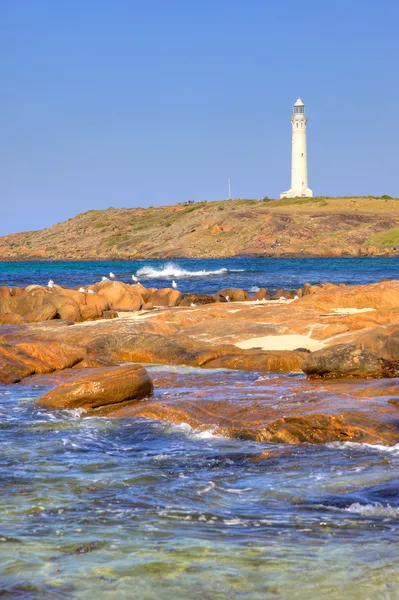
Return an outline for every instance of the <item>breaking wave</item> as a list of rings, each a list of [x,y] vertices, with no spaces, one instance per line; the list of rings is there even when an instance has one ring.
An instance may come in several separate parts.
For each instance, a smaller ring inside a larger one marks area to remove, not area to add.
[[[209,270],[211,271],[204,270],[190,271],[172,263],[167,263],[163,268],[157,268],[149,266],[143,267],[137,271],[137,276],[143,278],[151,279],[152,278],[169,278],[173,277],[178,278],[197,277],[201,277],[213,275],[222,275],[231,272],[241,272],[245,269],[231,269],[223,268],[216,270]]]

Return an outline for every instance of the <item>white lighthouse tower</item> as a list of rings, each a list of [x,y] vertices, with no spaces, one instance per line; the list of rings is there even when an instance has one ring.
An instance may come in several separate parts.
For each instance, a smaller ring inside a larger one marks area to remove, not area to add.
[[[287,191],[280,194],[280,198],[307,197],[312,197],[312,190],[308,188],[307,163],[306,130],[307,118],[305,114],[305,106],[302,100],[298,98],[294,105],[293,114],[291,118],[292,128],[292,154],[291,177],[291,188]]]

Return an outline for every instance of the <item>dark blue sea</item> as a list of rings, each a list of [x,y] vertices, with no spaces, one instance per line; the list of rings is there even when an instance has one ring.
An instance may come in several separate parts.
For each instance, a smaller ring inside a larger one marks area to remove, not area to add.
[[[351,443],[287,446],[221,438],[208,431],[197,432],[189,426],[135,419],[86,418],[73,411],[45,411],[34,403],[49,387],[40,380],[31,379],[16,385],[0,385],[0,598],[29,600],[112,599],[158,600],[390,600],[399,599],[399,445],[389,447]],[[181,290],[210,293],[227,286],[244,287],[295,288],[307,282],[365,283],[399,276],[399,258],[281,260],[240,258],[223,260],[191,260],[123,262],[98,262],[0,263],[0,285],[17,286],[47,282],[50,278],[62,285],[88,284],[112,272],[121,280],[130,282],[132,273],[139,275],[143,285],[166,286],[175,278]],[[294,401],[297,385],[303,393],[315,394],[299,373],[284,375],[215,370],[206,372],[202,394],[214,399],[234,398],[238,404],[259,391],[260,379],[265,393],[276,395],[276,401]],[[152,365],[148,370],[162,381],[162,371],[173,380],[173,385],[155,388],[157,397],[175,396],[195,400],[198,369]]]
[[[375,282],[384,278],[399,279],[399,257],[335,258],[295,258],[291,259],[249,258],[243,257],[223,259],[178,259],[171,261],[152,260],[148,261],[125,261],[71,262],[61,261],[39,262],[0,262],[0,285],[17,286],[25,286],[33,283],[46,285],[49,279],[60,285],[67,286],[87,285],[98,280],[112,272],[120,281],[132,283],[132,274],[139,277],[143,285],[151,287],[168,287],[174,278],[182,292],[214,293],[223,287],[237,287],[249,290],[256,287],[296,289],[306,282],[313,284],[323,282],[354,284]]]

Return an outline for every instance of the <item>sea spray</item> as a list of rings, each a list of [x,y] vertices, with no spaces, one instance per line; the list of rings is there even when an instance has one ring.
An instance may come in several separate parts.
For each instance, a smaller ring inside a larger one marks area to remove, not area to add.
[[[183,268],[173,263],[167,263],[164,267],[157,268],[150,266],[140,268],[137,272],[137,276],[142,278],[151,279],[171,278],[173,277],[178,278],[201,277],[222,275],[231,272],[243,272],[245,269],[232,269],[222,268],[214,270],[197,270],[191,271]]]

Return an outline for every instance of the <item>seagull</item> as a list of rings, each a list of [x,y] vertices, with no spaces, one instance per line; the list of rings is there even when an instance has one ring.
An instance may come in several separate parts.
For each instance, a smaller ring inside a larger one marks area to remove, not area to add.
[[[192,307],[196,307],[197,305],[195,303],[191,303],[190,307],[191,306]]]
[[[108,281],[109,279],[107,277],[103,276],[102,279],[102,281]]]
[[[85,293],[86,292],[85,288],[81,287],[78,291],[82,293]]]
[[[55,286],[54,281],[51,279],[50,279],[47,285],[47,287],[52,288],[56,287]]]
[[[282,296],[280,296],[279,300],[284,301],[288,300],[285,298],[287,297]]]
[[[136,277],[133,273],[132,278],[133,282],[138,283],[139,281],[138,277]]]
[[[109,276],[111,279],[115,279],[116,276],[111,272],[110,271]]]
[[[225,298],[228,303],[230,301],[229,296],[230,295],[226,295]]]
[[[95,294],[95,291],[91,289],[89,289],[88,292],[90,294]]]
[[[178,285],[177,284],[173,279],[172,282],[172,287],[173,289],[177,289]]]

